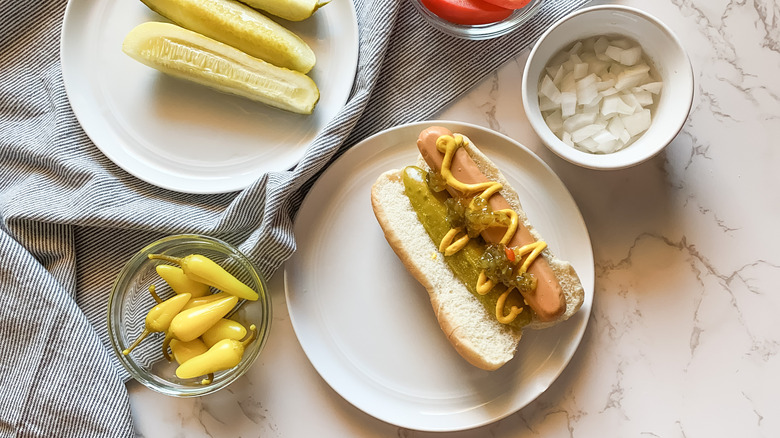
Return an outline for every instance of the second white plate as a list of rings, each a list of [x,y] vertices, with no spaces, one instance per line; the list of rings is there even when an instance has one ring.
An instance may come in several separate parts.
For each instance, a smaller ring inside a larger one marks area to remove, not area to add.
[[[292,114],[241,98],[220,93],[199,85],[171,78],[133,60],[121,51],[123,38],[135,26],[146,21],[165,21],[138,0],[70,0],[65,13],[61,42],[62,73],[67,94],[76,117],[89,137],[106,156],[123,169],[140,179],[164,188],[185,193],[223,193],[245,188],[266,172],[290,169],[299,161],[311,141],[345,104],[353,85],[358,55],[358,32],[354,8],[351,0],[334,0],[303,22],[283,24],[310,44],[317,57],[317,64],[309,74],[320,87],[321,99],[311,116]]]
[[[317,181],[302,205],[294,228],[298,249],[285,268],[286,301],[294,330],[311,363],[336,392],[364,412],[396,426],[425,431],[450,431],[468,429],[496,421],[524,407],[549,387],[571,359],[585,330],[591,308],[594,284],[594,265],[589,235],[577,206],[562,182],[537,156],[506,136],[474,125],[441,121],[417,123],[390,129],[361,142],[338,159]],[[489,372],[472,367],[454,351],[436,322],[426,290],[409,274],[388,245],[371,209],[370,188],[380,173],[415,163],[418,153],[415,143],[418,134],[433,123],[467,135],[496,163],[519,194],[528,216],[556,253],[575,267],[585,288],[585,301],[580,311],[569,320],[547,330],[526,330],[515,359],[497,371]]]

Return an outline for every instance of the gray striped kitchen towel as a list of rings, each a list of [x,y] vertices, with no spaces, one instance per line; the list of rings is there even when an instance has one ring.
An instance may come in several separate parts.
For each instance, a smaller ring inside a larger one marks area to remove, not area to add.
[[[295,212],[316,176],[343,151],[367,136],[400,123],[425,119],[531,43],[555,20],[587,2],[583,0],[548,1],[534,20],[515,33],[489,41],[465,41],[446,36],[426,25],[406,0],[356,0],[360,42],[357,78],[346,106],[315,139],[298,166],[262,175],[255,183],[241,192],[212,195],[181,194],[155,187],[130,176],[103,156],[81,129],[70,108],[63,86],[59,58],[59,38],[66,0],[40,0],[35,7],[24,7],[15,1],[0,3],[0,346],[0,436],[126,436],[134,434],[124,382],[129,376],[111,355],[105,320],[108,291],[123,262],[141,247],[162,236],[180,233],[210,234],[237,245],[269,276],[296,250],[292,228]]]

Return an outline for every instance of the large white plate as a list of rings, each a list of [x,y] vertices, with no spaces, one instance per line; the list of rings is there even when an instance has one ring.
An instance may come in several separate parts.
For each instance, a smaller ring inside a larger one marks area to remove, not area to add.
[[[311,116],[296,115],[166,76],[133,60],[121,51],[124,36],[135,26],[146,21],[166,21],[138,0],[70,0],[65,13],[61,42],[61,58],[64,84],[73,110],[86,133],[106,156],[123,169],[141,179],[164,188],[187,193],[219,193],[239,190],[246,187],[267,171],[290,169],[300,160],[311,141],[345,104],[351,90],[357,65],[358,35],[354,6],[350,0],[334,0],[302,23],[281,22],[311,46],[317,56],[317,63],[310,75],[320,87],[321,99]]]
[[[524,407],[549,387],[571,359],[585,330],[591,308],[594,280],[594,264],[588,232],[575,202],[557,176],[532,152],[505,136],[474,125],[441,121],[416,123],[395,128],[366,139],[338,159],[317,181],[300,209],[295,228],[298,250],[285,267],[286,297],[292,324],[303,349],[315,368],[334,390],[361,410],[381,420],[405,428],[430,431],[450,431],[468,429],[496,421]],[[436,322],[425,290],[408,273],[387,244],[370,206],[370,187],[381,172],[414,163],[418,154],[415,142],[420,131],[435,123],[467,135],[498,164],[518,192],[529,217],[558,255],[572,262],[584,285],[587,297],[580,311],[569,320],[550,329],[525,332],[515,359],[495,372],[482,371],[466,363],[449,344]]]

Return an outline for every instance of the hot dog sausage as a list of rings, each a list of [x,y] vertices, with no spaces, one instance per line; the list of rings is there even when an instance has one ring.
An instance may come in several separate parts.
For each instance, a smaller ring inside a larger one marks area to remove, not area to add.
[[[540,257],[535,260],[527,270],[537,278],[537,287],[535,291],[523,294],[525,300],[534,311],[541,322],[552,321],[560,317],[566,309],[565,298],[560,285],[546,259]],[[441,171],[444,154],[438,151],[436,144],[437,139],[443,135],[454,135],[451,131],[445,128],[433,126],[423,131],[418,138],[417,144],[422,156],[430,167],[437,172]],[[474,161],[463,148],[459,148],[454,155],[451,168],[454,177],[464,183],[477,183],[489,181],[482,173]],[[508,247],[517,247],[532,243],[536,240],[521,222]],[[481,234],[487,243],[499,243],[507,228],[499,227],[492,227]],[[494,211],[504,209],[511,208],[504,197],[497,193],[490,197],[489,204]]]

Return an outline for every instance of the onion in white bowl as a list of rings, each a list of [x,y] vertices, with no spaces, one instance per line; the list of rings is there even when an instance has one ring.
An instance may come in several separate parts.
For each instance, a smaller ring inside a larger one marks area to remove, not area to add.
[[[578,41],[551,58],[539,82],[539,108],[549,128],[565,143],[580,150],[593,153],[613,153],[628,146],[650,127],[653,110],[663,87],[651,63],[638,43],[624,37],[597,36]]]

